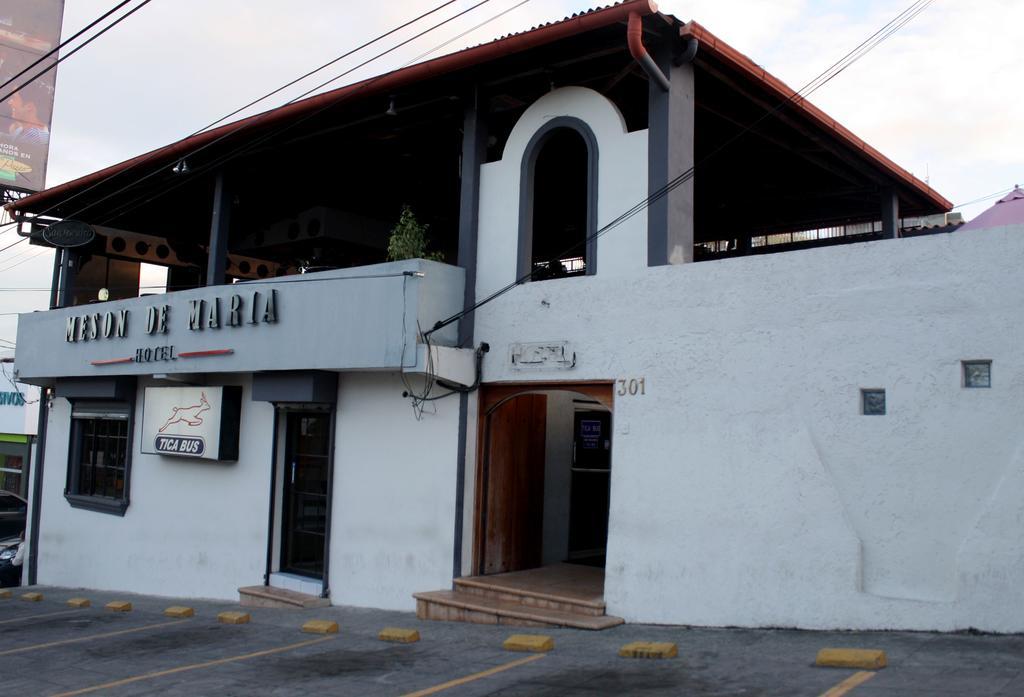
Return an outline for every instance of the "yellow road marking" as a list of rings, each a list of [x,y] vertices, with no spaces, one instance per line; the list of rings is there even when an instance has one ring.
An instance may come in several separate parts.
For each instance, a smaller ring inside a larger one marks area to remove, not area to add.
[[[70,610],[24,616],[0,621],[0,624],[6,624],[33,619],[50,617],[69,614],[80,614],[80,609],[74,609]]]
[[[821,697],[840,697],[846,694],[856,687],[875,676],[875,672],[867,671],[859,671],[821,695]]]
[[[99,634],[95,634],[88,636],[33,645],[2,651],[0,651],[0,656],[13,654],[27,651],[93,640],[96,639],[120,635],[179,624],[186,622],[188,620],[175,620],[177,621],[166,622]]]
[[[335,639],[334,635],[305,641],[271,649],[200,663],[181,666],[170,669],[148,673],[102,684],[57,694],[51,697],[71,697],[96,691],[110,689],[141,681],[198,669],[279,653]]]
[[[523,658],[477,673],[444,683],[422,690],[404,695],[403,697],[424,697],[458,686],[487,677],[543,658],[547,655],[542,653]]]

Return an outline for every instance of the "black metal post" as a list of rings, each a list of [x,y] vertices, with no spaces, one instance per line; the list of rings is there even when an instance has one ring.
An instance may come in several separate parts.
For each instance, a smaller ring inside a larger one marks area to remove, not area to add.
[[[231,197],[226,184],[224,171],[217,173],[213,202],[206,277],[206,286],[222,285],[225,281],[225,268],[227,260],[227,248],[230,222],[231,202]]]
[[[329,412],[330,424],[329,451],[328,456],[328,470],[325,530],[324,545],[324,562],[321,597],[330,598],[329,572],[330,568],[330,548],[333,508],[333,498],[335,455],[335,445],[337,414],[337,407],[333,405]]]
[[[465,108],[460,173],[461,180],[458,263],[465,271],[464,308],[472,307],[475,302],[479,205],[480,167],[486,159],[487,127],[484,117],[484,107],[479,88],[475,88],[470,96]],[[468,424],[468,393],[459,395],[459,414],[453,548],[453,578],[462,577],[462,558],[465,494],[465,477]],[[471,313],[459,319],[458,334],[458,346],[463,347],[472,347],[474,342],[475,314]]]
[[[277,459],[278,449],[279,411],[276,404],[271,404],[274,411],[273,419],[272,434],[270,488],[270,495],[268,511],[267,544],[266,559],[264,579],[264,586],[269,586],[269,576],[271,572],[275,531],[276,477],[278,465]]]
[[[35,585],[37,581],[39,532],[41,510],[42,486],[48,417],[48,409],[49,401],[48,396],[49,388],[43,387],[40,392],[39,410],[37,424],[37,440],[35,464],[31,471],[32,481],[32,508],[30,520],[28,559],[28,585]]]
[[[54,255],[49,304],[49,309],[56,309],[58,306],[59,292],[63,262],[63,258],[64,248],[54,248]]]

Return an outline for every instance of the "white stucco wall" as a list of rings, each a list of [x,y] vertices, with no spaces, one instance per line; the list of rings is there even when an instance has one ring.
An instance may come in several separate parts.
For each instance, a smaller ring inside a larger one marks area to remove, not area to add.
[[[612,493],[606,595],[610,611],[633,621],[718,625],[877,628],[1024,630],[1024,383],[1023,330],[1018,320],[1024,289],[1017,262],[1024,252],[1024,230],[923,237],[643,270],[632,277],[575,278],[533,283],[517,288],[477,313],[477,339],[495,347],[485,361],[485,381],[645,379],[646,395],[616,397]],[[556,374],[513,371],[507,361],[509,343],[557,339],[569,340],[578,354],[576,368]],[[992,389],[961,388],[961,359],[993,359]],[[861,388],[886,388],[889,414],[879,418],[858,413]]]
[[[338,604],[414,611],[413,592],[451,588],[453,561],[459,399],[454,397],[429,403],[418,421],[407,399],[400,397],[405,388],[398,374],[351,373],[340,376],[330,569],[331,599]]]
[[[142,397],[147,381],[139,381],[130,480],[130,504],[123,517],[74,508],[63,497],[68,465],[70,401],[56,398],[49,413],[41,513],[38,579],[43,584],[179,596],[238,600],[237,587],[262,583],[265,563],[270,464],[269,456],[273,410],[269,404],[249,401],[249,379],[231,375],[217,384],[242,384],[242,424],[238,462],[228,463],[140,454]]]
[[[226,463],[140,454],[141,418],[136,419],[130,487],[130,504],[124,517],[72,508],[62,496],[67,474],[70,402],[56,398],[49,417],[40,544],[39,583],[176,596],[237,599],[239,586],[262,584],[265,569],[273,408],[269,403],[250,401],[249,377],[223,376],[216,384],[243,384],[239,461]],[[404,388],[400,375],[362,373],[340,375],[335,448],[335,478],[329,579],[333,604],[414,610],[413,592],[450,587],[452,572],[459,399],[437,401],[417,420],[402,393]],[[275,529],[279,529],[281,507],[279,478]],[[142,381],[138,393],[140,413],[143,390],[148,383]],[[280,536],[275,534],[275,569]]]
[[[534,134],[549,120],[563,116],[575,117],[585,122],[592,130],[598,142],[598,229],[647,196],[647,130],[626,133],[625,121],[612,103],[595,91],[580,87],[566,87],[552,91],[530,106],[520,118],[506,142],[501,160],[481,166],[478,255],[477,297],[482,298],[515,279],[519,230],[520,175],[526,147]],[[646,213],[641,213],[615,229],[617,234],[602,235],[597,244],[597,272],[606,277],[632,273],[647,266]]]
[[[600,238],[597,276],[530,283],[515,289],[476,312],[476,340],[492,344],[484,364],[484,381],[645,379],[645,395],[616,397],[606,598],[610,612],[637,622],[824,628],[874,628],[1024,630],[1024,359],[1019,309],[1024,302],[1019,260],[1024,254],[1024,228],[894,240],[669,267],[646,268],[646,223],[637,217]],[[502,160],[483,167],[477,293],[480,298],[515,278],[519,171],[523,146],[548,117],[571,114],[591,124],[601,147],[599,227],[644,198],[646,191],[646,133],[624,134],[611,104],[585,89],[556,90],[531,106],[514,130]],[[567,340],[577,355],[576,367],[558,372],[513,370],[508,357],[512,343]],[[961,386],[961,360],[992,359],[993,388],[967,390]],[[860,415],[860,388],[886,388],[888,415]]]

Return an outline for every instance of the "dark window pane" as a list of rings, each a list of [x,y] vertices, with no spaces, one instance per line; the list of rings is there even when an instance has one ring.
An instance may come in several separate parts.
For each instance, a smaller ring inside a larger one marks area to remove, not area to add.
[[[75,494],[99,496],[119,499],[124,497],[124,486],[128,456],[128,421],[124,419],[83,416],[74,418],[73,433],[78,442],[76,467],[78,471]]]

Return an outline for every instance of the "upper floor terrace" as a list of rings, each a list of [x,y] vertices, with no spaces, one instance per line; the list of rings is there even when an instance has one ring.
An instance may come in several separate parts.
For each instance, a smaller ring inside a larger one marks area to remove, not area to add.
[[[90,305],[89,315],[105,303],[165,291],[192,299],[198,289],[342,273],[369,274],[388,259],[389,236],[406,206],[429,228],[427,251],[466,272],[453,313],[474,303],[478,274],[489,274],[488,254],[515,255],[516,279],[533,280],[597,273],[598,234],[636,203],[646,215],[646,231],[614,244],[634,247],[650,266],[900,236],[902,218],[944,212],[950,203],[698,24],[658,13],[649,0],[629,0],[338,89],[202,133],[9,205],[34,243],[48,244],[43,230],[57,220],[86,222],[97,234],[86,246],[57,249],[51,308]],[[609,143],[599,128],[565,112],[545,113],[530,133],[522,133],[531,106],[568,86],[603,99],[628,138]],[[597,199],[602,184],[627,160],[641,176],[637,198],[614,210]],[[480,199],[481,169],[503,160],[514,176],[514,203],[491,211],[495,197]],[[482,216],[513,216],[507,227],[519,243],[477,246]],[[323,283],[307,302],[324,305],[346,301],[352,284]],[[469,323],[445,341],[463,347],[473,342]]]

